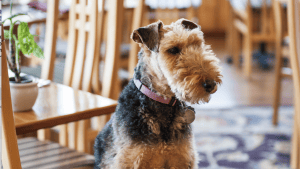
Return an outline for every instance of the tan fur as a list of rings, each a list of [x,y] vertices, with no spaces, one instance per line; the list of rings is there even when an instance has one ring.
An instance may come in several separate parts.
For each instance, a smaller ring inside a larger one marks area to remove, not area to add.
[[[155,168],[159,169],[163,168],[167,169],[171,168],[180,169],[187,169],[191,168],[192,169],[197,168],[196,164],[191,162],[197,161],[195,153],[193,149],[193,143],[187,140],[170,144],[162,143],[158,145],[149,145],[139,144],[129,145],[127,144],[118,150],[118,154],[110,164],[109,168],[124,169],[155,169]]]
[[[195,103],[208,102],[211,94],[215,92],[217,88],[212,92],[208,93],[203,89],[202,84],[206,80],[215,80],[217,84],[221,84],[221,71],[219,65],[219,60],[210,48],[210,46],[205,44],[203,33],[200,29],[200,27],[188,31],[181,25],[182,19],[170,25],[164,26],[159,30],[160,40],[159,49],[159,53],[150,51],[145,45],[140,43],[140,46],[144,49],[145,53],[142,62],[146,63],[148,68],[145,77],[151,77],[152,82],[150,88],[155,89],[157,94],[162,96],[171,97],[175,95],[179,99],[195,104]],[[181,54],[176,57],[166,51],[175,45],[181,49]],[[144,81],[148,81],[145,78]]]

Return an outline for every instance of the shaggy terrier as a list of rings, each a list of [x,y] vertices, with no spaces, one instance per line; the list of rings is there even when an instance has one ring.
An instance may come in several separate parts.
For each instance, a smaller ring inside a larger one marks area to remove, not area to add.
[[[98,135],[96,139],[94,148],[96,161],[95,168],[109,169],[196,169],[198,161],[192,132],[191,125],[195,117],[195,113],[193,108],[186,105],[186,101],[192,104],[208,102],[211,94],[217,91],[217,87],[221,82],[222,76],[220,72],[219,61],[208,45],[205,45],[203,33],[198,25],[185,19],[181,19],[170,25],[165,25],[160,21],[151,24],[145,27],[141,27],[132,33],[131,38],[140,45],[141,49],[139,53],[139,61],[135,69],[134,77],[124,89],[121,93],[116,111],[104,128]]]

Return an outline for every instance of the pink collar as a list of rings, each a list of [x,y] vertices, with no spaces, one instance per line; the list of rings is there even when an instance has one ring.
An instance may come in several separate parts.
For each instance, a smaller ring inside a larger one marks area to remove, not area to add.
[[[167,99],[163,98],[165,97],[159,96],[155,93],[150,90],[149,88],[142,84],[140,80],[135,78],[134,77],[134,82],[137,88],[144,94],[150,98],[161,103],[167,104],[171,106],[174,106],[177,100],[175,97],[169,98],[165,98]]]

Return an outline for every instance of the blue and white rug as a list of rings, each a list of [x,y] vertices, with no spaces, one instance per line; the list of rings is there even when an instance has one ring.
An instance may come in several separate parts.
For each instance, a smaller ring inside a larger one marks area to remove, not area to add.
[[[196,110],[196,119],[192,124],[196,142],[196,146],[200,157],[199,168],[216,169],[289,169],[291,145],[291,140],[294,114],[293,107],[281,107],[279,111],[279,124],[276,128],[272,124],[272,115],[273,111],[271,107],[239,107],[232,109],[208,110]]]

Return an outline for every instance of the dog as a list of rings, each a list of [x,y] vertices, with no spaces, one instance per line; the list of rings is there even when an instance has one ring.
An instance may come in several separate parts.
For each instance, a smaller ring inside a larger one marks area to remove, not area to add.
[[[131,36],[132,40],[139,44],[141,49],[138,55],[139,59],[134,76],[120,94],[116,111],[95,140],[94,153],[96,161],[95,168],[109,169],[196,169],[198,161],[191,124],[195,117],[194,109],[186,104],[188,102],[192,104],[209,102],[211,94],[215,93],[222,81],[222,77],[218,59],[209,46],[205,44],[203,33],[198,25],[186,19],[181,19],[169,25],[165,25],[160,21],[151,24],[134,30]]]

